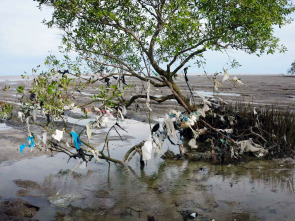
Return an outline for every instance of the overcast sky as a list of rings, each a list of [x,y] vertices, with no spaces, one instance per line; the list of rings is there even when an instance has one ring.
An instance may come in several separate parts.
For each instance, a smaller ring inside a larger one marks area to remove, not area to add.
[[[30,73],[32,68],[43,63],[45,58],[50,52],[54,54],[58,53],[58,47],[61,41],[61,36],[58,30],[49,29],[41,23],[44,18],[50,18],[51,11],[47,9],[39,10],[36,3],[32,0],[0,0],[0,75],[4,76],[11,75],[19,75],[25,72]],[[273,55],[266,55],[259,57],[241,52],[233,52],[229,54],[236,58],[242,66],[237,69],[229,71],[235,73],[260,74],[275,74],[286,73],[291,64],[295,59],[295,21],[291,24],[286,26],[281,29],[276,29],[276,35],[281,39],[281,43],[287,47],[288,51],[284,54],[277,53]],[[221,70],[228,59],[225,54],[206,52],[207,61],[206,72],[213,73]],[[190,72],[200,73],[203,70],[190,68]]]

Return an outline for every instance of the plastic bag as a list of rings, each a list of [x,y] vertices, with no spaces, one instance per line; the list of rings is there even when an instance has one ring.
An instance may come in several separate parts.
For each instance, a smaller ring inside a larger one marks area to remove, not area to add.
[[[142,157],[145,162],[145,160],[149,160],[151,159],[152,151],[153,148],[152,141],[151,137],[149,137],[144,144],[142,148]]]
[[[224,76],[222,80],[222,82],[227,81],[225,80],[229,79],[229,75],[227,71],[224,71]]]
[[[196,145],[196,141],[193,137],[188,143],[189,146],[193,149],[197,149],[198,147],[197,143]]]
[[[55,134],[52,135],[52,136],[55,140],[60,141],[63,137],[63,131],[61,130],[56,129]]]
[[[92,137],[92,133],[91,128],[89,124],[87,124],[86,127],[86,132],[89,142],[91,138]]]
[[[245,152],[251,152],[257,157],[263,157],[268,154],[268,150],[264,149],[261,145],[255,144],[253,141],[249,140],[244,140],[237,143],[240,145],[240,155],[244,153]]]

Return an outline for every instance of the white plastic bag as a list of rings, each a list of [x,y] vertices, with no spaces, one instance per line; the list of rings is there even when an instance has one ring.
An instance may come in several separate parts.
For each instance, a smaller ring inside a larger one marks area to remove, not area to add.
[[[225,82],[228,78],[229,80],[229,75],[227,71],[224,71],[224,76],[222,80],[222,82]]]
[[[126,117],[127,111],[127,110],[125,106],[123,106],[122,109],[122,111],[121,111],[124,117],[125,115]]]
[[[86,127],[86,133],[89,141],[89,143],[92,136],[92,133],[91,128],[89,124],[87,124]]]
[[[197,149],[198,147],[197,143],[196,145],[196,141],[193,137],[188,143],[189,146],[193,149]]]
[[[47,139],[47,132],[44,132],[42,135],[42,141],[44,145],[46,145]]]
[[[55,140],[60,141],[63,137],[63,131],[61,130],[56,129],[55,134],[52,135],[52,136]]]
[[[152,143],[153,147],[153,151],[156,153],[160,153],[160,150],[162,146],[163,142],[163,141],[159,136],[157,133],[153,135],[153,141]]]
[[[21,122],[23,122],[25,117],[24,113],[22,112],[18,112],[18,118],[20,118]]]
[[[152,151],[153,148],[152,141],[151,137],[149,137],[144,144],[142,148],[142,157],[144,161],[149,160],[151,159]]]

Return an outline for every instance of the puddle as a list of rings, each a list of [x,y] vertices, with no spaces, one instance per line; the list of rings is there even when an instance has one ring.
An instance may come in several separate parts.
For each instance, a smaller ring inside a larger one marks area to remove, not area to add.
[[[215,95],[226,96],[240,96],[240,94],[235,93],[231,93],[215,92],[216,93],[206,91],[198,90],[197,91],[193,91],[194,95],[196,96],[200,95],[202,96],[211,97]]]
[[[12,128],[8,126],[7,127],[6,123],[0,123],[0,131],[3,130],[7,130]]]

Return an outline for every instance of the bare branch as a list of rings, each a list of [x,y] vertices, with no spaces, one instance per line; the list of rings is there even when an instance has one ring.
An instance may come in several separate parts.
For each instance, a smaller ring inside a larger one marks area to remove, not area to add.
[[[122,166],[123,164],[124,163],[120,160],[119,160],[106,156],[101,150],[100,155],[101,153],[101,158],[105,159],[112,162],[121,164]]]
[[[131,74],[124,74],[122,75],[129,76],[133,76],[137,77],[138,76],[134,75],[134,71],[131,71],[126,69],[121,66],[117,65],[109,64],[102,62],[99,61],[91,58],[83,57],[81,58],[83,59],[93,61],[93,62],[101,64],[108,66],[109,66],[121,69],[122,70],[126,71],[130,73],[133,73]],[[112,76],[117,75],[117,73],[112,73],[94,81],[93,83],[99,80],[99,81],[104,80],[104,79]],[[164,81],[160,79],[152,76],[146,77],[149,79],[152,79],[162,82]],[[87,78],[86,80],[88,80]]]
[[[172,93],[172,95],[169,95],[160,97],[150,96],[150,99],[159,102],[157,103],[161,103],[167,100],[171,99],[175,99],[175,97]],[[140,98],[147,98],[147,95],[134,95],[136,96],[132,96],[130,100],[127,102],[125,106],[126,106],[126,108],[130,106],[134,101]]]
[[[166,79],[166,82],[168,86],[171,90],[177,99],[190,114],[191,112],[191,110],[190,109],[185,102],[174,89],[172,84],[168,81]]]

